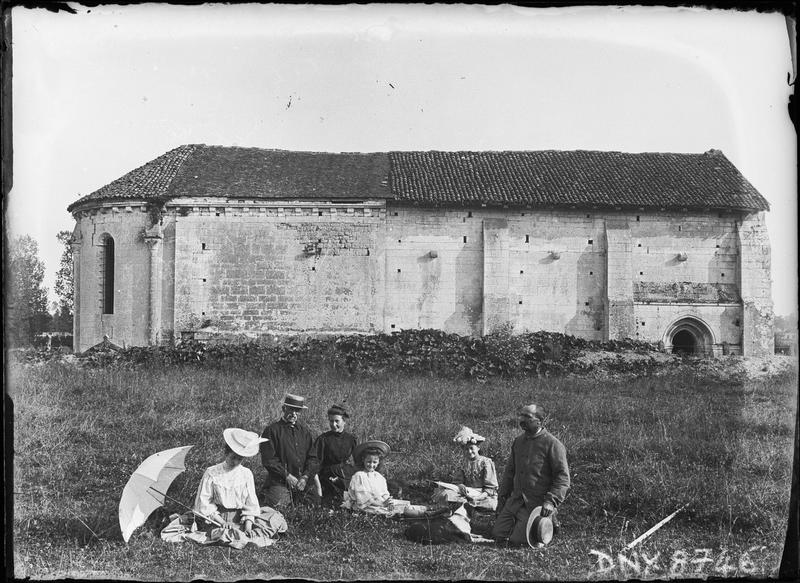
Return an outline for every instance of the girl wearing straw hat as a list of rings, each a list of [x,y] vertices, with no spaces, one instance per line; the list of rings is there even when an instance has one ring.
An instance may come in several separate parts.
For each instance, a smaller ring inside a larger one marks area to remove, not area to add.
[[[384,441],[370,440],[357,445],[353,453],[356,464],[362,466],[362,470],[355,473],[350,481],[348,489],[344,494],[343,508],[373,514],[388,516],[402,515],[407,516],[422,516],[428,509],[424,506],[411,505],[408,501],[393,499],[389,492],[385,478],[378,472],[382,458],[389,454],[390,448]]]

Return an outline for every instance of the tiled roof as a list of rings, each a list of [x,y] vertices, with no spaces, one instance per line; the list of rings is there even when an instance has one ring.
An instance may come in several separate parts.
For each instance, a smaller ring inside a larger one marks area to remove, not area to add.
[[[719,150],[712,150],[703,154],[633,153],[590,151],[505,151],[481,152],[391,152],[390,186],[396,198],[417,204],[511,206],[565,206],[608,208],[722,209],[767,210],[768,203]]]
[[[341,199],[388,198],[388,160],[385,154],[343,153],[336,154],[233,147],[201,146],[185,164],[184,170],[174,181],[171,191],[174,195],[205,197],[222,196],[270,199],[287,198]]]
[[[711,150],[703,154],[635,153],[589,151],[397,152],[383,153],[321,153],[198,145],[185,145],[170,151],[70,205],[69,211],[88,201],[130,199],[166,199],[180,196],[279,199],[387,199],[420,206],[558,207],[563,206],[601,208],[768,210],[768,203],[719,150]]]
[[[150,199],[163,197],[174,179],[188,158],[200,147],[195,145],[183,145],[168,152],[119,178],[71,204],[67,209],[70,213],[77,206],[88,201],[95,201],[129,199]]]

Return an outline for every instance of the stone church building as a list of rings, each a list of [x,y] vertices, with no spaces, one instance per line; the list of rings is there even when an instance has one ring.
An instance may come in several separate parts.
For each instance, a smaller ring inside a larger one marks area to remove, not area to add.
[[[770,248],[763,215],[770,205],[719,150],[699,154],[542,151],[319,153],[186,144],[168,152],[68,206],[74,217],[75,349],[82,352],[105,338],[121,346],[166,343],[196,335],[259,336],[301,333],[371,333],[430,328],[477,336],[508,328],[516,332],[548,330],[599,340],[629,338],[662,343],[665,349],[700,354],[760,354],[773,352]]]

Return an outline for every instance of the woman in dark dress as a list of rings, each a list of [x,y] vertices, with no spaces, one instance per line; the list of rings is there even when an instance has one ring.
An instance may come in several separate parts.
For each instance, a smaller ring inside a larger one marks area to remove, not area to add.
[[[356,437],[344,431],[345,426],[349,418],[348,412],[341,405],[332,405],[327,412],[330,430],[319,436],[316,442],[316,450],[320,465],[319,476],[322,491],[323,499],[335,503],[341,502],[344,493],[348,488],[350,480],[356,470],[351,462],[352,453],[356,445]]]

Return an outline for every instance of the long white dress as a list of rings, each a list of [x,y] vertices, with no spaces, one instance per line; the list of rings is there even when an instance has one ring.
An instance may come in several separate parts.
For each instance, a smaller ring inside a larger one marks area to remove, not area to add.
[[[242,522],[246,517],[252,518],[260,514],[260,507],[258,501],[252,472],[249,468],[239,465],[232,469],[227,469],[224,461],[206,469],[200,483],[195,499],[194,510],[213,519],[224,521],[224,514],[231,510],[240,510]]]
[[[253,475],[250,469],[240,465],[230,470],[223,462],[207,469],[202,478],[195,498],[194,511],[203,515],[220,524],[234,523],[234,526],[218,527],[210,527],[205,531],[196,529],[194,517],[191,513],[175,517],[161,533],[162,540],[173,542],[188,540],[205,545],[216,544],[240,548],[250,544],[260,547],[268,546],[274,542],[274,536],[287,530],[286,520],[281,513],[267,506],[260,507],[257,498]],[[247,518],[254,522],[251,531],[247,532],[241,527]]]
[[[344,500],[341,507],[364,512],[388,516],[393,516],[397,514],[416,515],[423,513],[427,507],[412,505],[407,501],[392,499],[385,479],[378,471],[358,471],[351,478],[348,489],[344,494]]]

